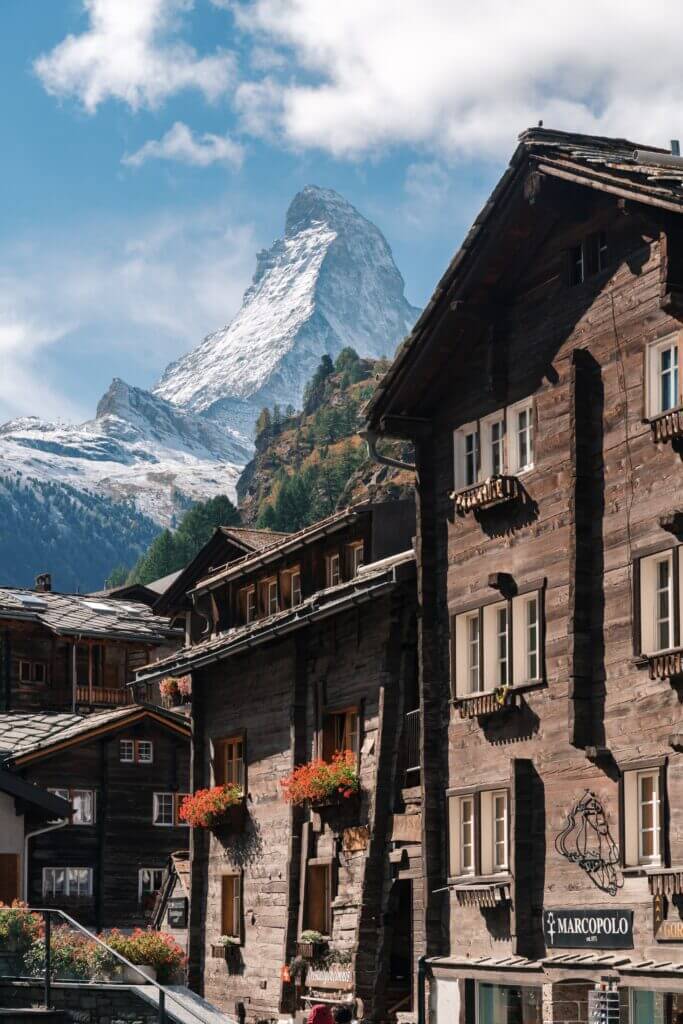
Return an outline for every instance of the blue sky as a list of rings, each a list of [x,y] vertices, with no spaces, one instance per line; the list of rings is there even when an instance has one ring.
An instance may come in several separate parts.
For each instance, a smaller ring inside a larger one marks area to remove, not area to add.
[[[683,133],[678,44],[683,14],[671,0],[655,0],[645,9],[629,0],[581,0],[556,4],[553,20],[540,16],[537,0],[518,0],[514,20],[501,17],[510,7],[498,1],[423,0],[412,6],[393,0],[349,0],[337,6],[311,0],[4,0],[0,6],[0,104],[2,132],[0,231],[0,420],[24,414],[86,418],[114,375],[149,387],[167,363],[230,319],[253,272],[255,252],[281,233],[287,203],[308,182],[336,188],[384,230],[406,282],[409,301],[422,305],[513,150],[517,133],[540,118],[554,127],[636,136],[659,145]],[[663,38],[657,27],[665,18],[673,29]]]

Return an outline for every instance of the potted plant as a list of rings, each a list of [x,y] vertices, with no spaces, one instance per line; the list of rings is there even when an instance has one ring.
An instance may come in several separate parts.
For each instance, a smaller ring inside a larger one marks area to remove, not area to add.
[[[39,916],[30,912],[25,904],[15,900],[10,907],[0,903],[0,976],[10,976],[21,973],[21,969],[25,955],[41,934],[42,923]]]
[[[176,682],[177,686],[178,696],[181,703],[186,704],[191,702],[192,690],[192,679],[190,675],[186,675],[181,677],[177,678]]]
[[[180,695],[178,685],[178,681],[172,677],[166,677],[159,682],[159,689],[163,706],[169,708],[176,706],[180,701]]]
[[[240,939],[235,936],[221,935],[217,943],[212,943],[211,948],[211,954],[213,958],[220,959],[224,959],[228,961],[236,959],[239,953]]]
[[[283,790],[284,799],[288,802],[296,805],[308,803],[317,808],[332,805],[342,805],[358,796],[360,787],[356,756],[352,751],[348,750],[334,755],[331,761],[317,759],[296,768],[280,783]]]
[[[135,970],[123,966],[123,980],[138,985],[142,982],[141,975],[165,984],[182,979],[186,959],[183,950],[170,934],[137,928],[129,935],[125,935],[115,928],[100,937],[108,946],[135,966]]]
[[[306,960],[317,960],[323,956],[326,945],[326,940],[322,933],[309,929],[302,932],[297,943],[297,950],[298,956]]]
[[[193,828],[206,828],[215,831],[226,829],[237,831],[242,827],[246,808],[244,794],[241,788],[233,783],[196,791],[184,799],[179,810],[179,817]]]

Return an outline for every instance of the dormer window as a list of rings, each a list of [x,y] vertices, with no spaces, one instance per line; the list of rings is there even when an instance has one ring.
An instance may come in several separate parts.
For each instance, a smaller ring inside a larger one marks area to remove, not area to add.
[[[248,624],[255,620],[256,614],[256,594],[255,587],[252,585],[240,589],[238,596],[239,606],[241,619],[244,624]]]

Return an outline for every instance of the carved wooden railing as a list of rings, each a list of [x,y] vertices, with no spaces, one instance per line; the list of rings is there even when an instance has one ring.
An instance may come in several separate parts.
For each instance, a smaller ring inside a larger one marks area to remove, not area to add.
[[[458,885],[454,887],[457,900],[461,906],[477,906],[491,909],[501,903],[510,901],[511,895],[510,883],[505,883],[477,883]]]
[[[481,694],[474,694],[470,696],[458,698],[454,702],[459,712],[461,718],[472,718],[492,714],[511,704],[515,697],[505,686],[494,691]]]
[[[683,438],[683,410],[673,410],[657,417],[651,420],[651,427],[654,437],[657,442],[662,442],[671,441],[679,438]]]
[[[648,661],[649,673],[651,679],[669,679],[683,674],[683,648],[667,651],[662,653],[648,656],[647,661]]]
[[[519,481],[515,476],[498,475],[490,477],[484,481],[462,490],[453,493],[456,512],[460,515],[465,515],[471,511],[490,508],[518,498],[521,492]]]
[[[651,895],[670,896],[683,894],[683,869],[662,869],[664,870],[654,872],[648,875],[648,882]]]

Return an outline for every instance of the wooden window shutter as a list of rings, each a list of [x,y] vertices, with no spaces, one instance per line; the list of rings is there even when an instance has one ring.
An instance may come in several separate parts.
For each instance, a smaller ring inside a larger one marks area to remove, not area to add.
[[[19,899],[19,855],[11,853],[4,853],[0,855],[0,903],[10,906],[14,900]]]
[[[332,863],[314,864],[307,864],[305,923],[306,929],[317,931],[324,935],[329,935],[331,926],[332,878]]]
[[[660,859],[662,867],[670,867],[671,862],[670,857],[669,830],[669,813],[666,781],[667,783],[666,762],[660,766],[658,779],[659,787],[659,826],[660,832],[659,837]]]

